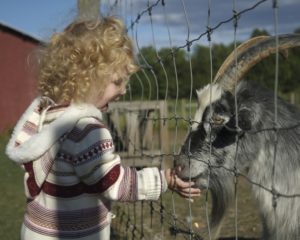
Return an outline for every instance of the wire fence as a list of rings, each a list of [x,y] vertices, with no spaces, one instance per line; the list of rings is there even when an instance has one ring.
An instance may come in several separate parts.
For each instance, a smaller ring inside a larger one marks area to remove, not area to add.
[[[184,0],[179,1],[183,18],[179,19],[186,25],[186,33],[185,40],[178,47],[178,42],[174,45],[174,36],[171,31],[170,22],[172,15],[171,8],[167,8],[171,1],[160,0],[154,1],[135,1],[131,0],[123,1],[109,1],[109,14],[115,14],[123,16],[124,20],[127,24],[128,33],[134,41],[140,56],[137,60],[142,69],[136,76],[140,84],[140,92],[142,101],[147,96],[145,103],[140,102],[140,106],[149,101],[155,101],[159,102],[163,101],[168,110],[164,115],[158,113],[156,108],[142,109],[128,107],[121,109],[117,107],[111,113],[117,113],[119,121],[121,119],[120,114],[135,114],[135,118],[130,118],[129,123],[135,119],[138,125],[133,126],[126,122],[125,118],[115,126],[118,130],[115,135],[120,135],[130,128],[144,128],[137,133],[130,136],[121,137],[126,146],[121,150],[128,150],[130,145],[134,150],[131,154],[147,159],[150,166],[155,165],[161,168],[172,167],[176,158],[180,157],[180,149],[194,122],[193,117],[195,110],[195,100],[193,100],[194,84],[195,80],[191,55],[193,45],[205,40],[209,48],[210,70],[210,83],[213,84],[214,74],[213,63],[214,59],[213,52],[214,33],[228,23],[232,23],[232,35],[234,46],[233,56],[237,62],[237,53],[239,22],[241,17],[247,14],[254,13],[264,2],[269,2],[273,12],[274,21],[273,26],[276,43],[274,89],[274,111],[273,127],[247,132],[251,135],[260,134],[270,131],[274,132],[272,141],[273,147],[273,157],[271,185],[266,186],[247,175],[238,168],[238,156],[240,151],[239,136],[235,140],[235,153],[233,169],[225,166],[215,165],[212,160],[212,145],[208,159],[198,159],[207,165],[208,169],[221,168],[230,173],[234,178],[234,184],[233,225],[231,235],[234,239],[238,239],[240,228],[242,228],[239,210],[242,200],[238,190],[240,183],[244,181],[253,187],[257,187],[269,193],[271,197],[273,211],[276,213],[278,205],[278,199],[292,199],[300,197],[300,189],[297,193],[278,192],[275,179],[278,165],[278,134],[283,131],[296,129],[300,127],[299,119],[295,119],[294,123],[286,127],[279,127],[278,116],[279,54],[278,47],[279,43],[278,36],[278,17],[279,5],[277,0],[269,0],[253,1],[252,6],[238,11],[236,0],[232,0],[232,15],[212,25],[212,0],[202,1],[194,7],[207,8],[205,27],[205,31],[201,32],[196,36],[191,34],[191,17]],[[214,239],[210,223],[211,202],[209,191],[205,191],[204,195],[198,203],[179,199],[175,193],[169,193],[161,197],[159,201],[146,201],[130,204],[116,204],[115,211],[117,218],[113,226],[113,239]],[[148,30],[151,41],[151,45],[155,50],[155,61],[151,63],[142,52],[141,41],[142,29],[145,23],[150,26]],[[158,9],[161,14],[159,25],[164,27],[169,51],[167,55],[161,56],[159,50],[159,33],[157,33],[157,16],[154,12]],[[183,79],[179,77],[179,72],[176,54],[180,49],[184,49],[189,65],[189,75]],[[169,75],[165,68],[166,61],[171,59],[176,87],[176,98],[171,100],[169,96]],[[152,140],[147,148],[149,152],[143,149],[143,142],[138,147],[136,137],[145,134],[146,128],[151,128]],[[180,86],[181,81],[190,86],[190,94],[186,97],[189,101],[183,104],[179,98]],[[162,136],[158,134],[163,128],[167,128],[169,132],[168,140],[169,148],[161,148]],[[165,81],[165,95],[163,100],[159,99],[159,81]],[[239,119],[238,101],[236,94],[234,95],[236,123]],[[133,102],[130,85],[128,94],[123,101]],[[154,71],[157,67],[161,68],[163,73],[163,79]],[[182,105],[188,108],[188,114],[182,114]],[[275,227],[278,223],[277,214],[274,214]],[[144,93],[146,89],[153,93]],[[210,181],[210,172],[206,181]],[[261,230],[256,229],[259,236]],[[158,160],[153,165],[154,159]],[[153,100],[152,96],[156,96]]]

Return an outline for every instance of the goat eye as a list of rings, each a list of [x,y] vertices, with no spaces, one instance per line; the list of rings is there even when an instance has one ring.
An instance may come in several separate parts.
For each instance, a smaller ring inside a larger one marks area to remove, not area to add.
[[[214,115],[212,118],[212,123],[216,125],[220,125],[223,124],[224,120],[225,122],[224,118],[221,117],[217,115]]]

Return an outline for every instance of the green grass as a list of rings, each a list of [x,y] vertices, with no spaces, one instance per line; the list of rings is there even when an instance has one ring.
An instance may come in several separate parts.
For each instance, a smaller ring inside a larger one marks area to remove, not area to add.
[[[23,184],[23,171],[20,167],[10,160],[8,158],[5,154],[5,147],[7,143],[9,137],[8,133],[0,135],[0,187],[1,191],[0,204],[0,239],[11,240],[16,240],[20,239],[20,230],[23,218],[25,203],[26,199],[25,198]]]
[[[210,196],[209,194],[207,203],[205,190],[200,198],[196,198],[190,206],[188,201],[180,197],[176,193],[172,194],[170,190],[162,195],[163,206],[165,207],[161,215],[160,200],[154,203],[151,207],[149,202],[145,202],[142,207],[140,201],[134,204],[128,203],[114,203],[113,213],[118,216],[112,221],[113,235],[113,239],[118,240],[135,239],[139,239],[143,231],[145,239],[161,239],[165,240],[184,239],[189,239],[189,236],[183,232],[189,231],[189,227],[192,226],[193,232],[208,240],[207,217],[206,211],[210,212],[211,206]],[[220,239],[224,239],[231,240],[236,239],[235,236],[236,229],[235,224],[236,218],[238,223],[237,226],[239,239],[256,239],[260,236],[261,226],[258,216],[258,209],[250,194],[250,185],[245,179],[239,178],[238,188],[237,205],[238,210],[237,213],[233,205],[226,214],[223,226],[220,233]],[[176,227],[179,232],[176,239],[169,229],[174,225],[174,220],[173,216],[177,216]],[[191,226],[188,221],[191,220]],[[163,220],[161,217],[163,214]]]

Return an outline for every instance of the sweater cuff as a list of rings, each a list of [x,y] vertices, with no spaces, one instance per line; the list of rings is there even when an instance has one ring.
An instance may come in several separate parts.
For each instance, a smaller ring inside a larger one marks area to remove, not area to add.
[[[138,199],[141,200],[158,200],[159,196],[161,195],[162,189],[162,180],[163,180],[160,172],[158,168],[145,168],[137,172],[138,182]]]
[[[167,191],[168,189],[167,179],[166,181],[164,170],[161,170],[160,173],[161,178],[162,186],[161,192],[163,193]]]

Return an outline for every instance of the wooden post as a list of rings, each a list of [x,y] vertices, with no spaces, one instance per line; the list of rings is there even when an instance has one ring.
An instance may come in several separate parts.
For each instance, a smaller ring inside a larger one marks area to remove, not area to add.
[[[169,143],[168,128],[166,119],[168,118],[168,109],[167,105],[165,101],[160,101],[159,106],[159,114],[161,119],[160,122],[160,140],[161,150],[165,153],[169,151],[168,147],[169,145]]]
[[[160,166],[164,169],[164,166],[171,166],[171,163],[166,163],[167,157],[163,155],[169,152],[169,145],[168,128],[166,119],[168,116],[168,109],[166,101],[131,101],[129,102],[114,102],[110,104],[110,108],[111,114],[115,111],[125,116],[125,126],[121,126],[124,128],[125,135],[123,139],[126,146],[127,151],[118,152],[122,159],[123,164],[127,166],[149,167],[156,166]],[[121,119],[116,114],[112,114],[111,118],[116,126]],[[153,123],[158,123],[159,125],[157,130]],[[145,114],[148,117],[147,121],[144,121]],[[151,120],[156,118],[157,115],[160,120]],[[120,128],[117,132],[124,132]]]
[[[295,102],[296,97],[295,96],[295,92],[291,92],[290,95],[290,102],[291,104],[295,104],[296,100]]]
[[[145,128],[143,132],[141,133],[143,134],[142,139],[143,139],[142,142],[143,149],[151,150],[150,149],[152,148],[154,139],[153,140],[154,135],[153,122],[154,121],[149,119],[152,119],[154,116],[154,111],[147,111],[147,116],[144,116],[148,118],[148,119],[145,123]]]
[[[139,128],[138,115],[136,112],[130,112],[126,113],[126,127],[127,135],[128,151],[129,155],[133,155],[136,149],[140,150]]]
[[[77,0],[78,13],[78,17],[80,20],[97,19],[101,19],[100,8],[100,0]]]

